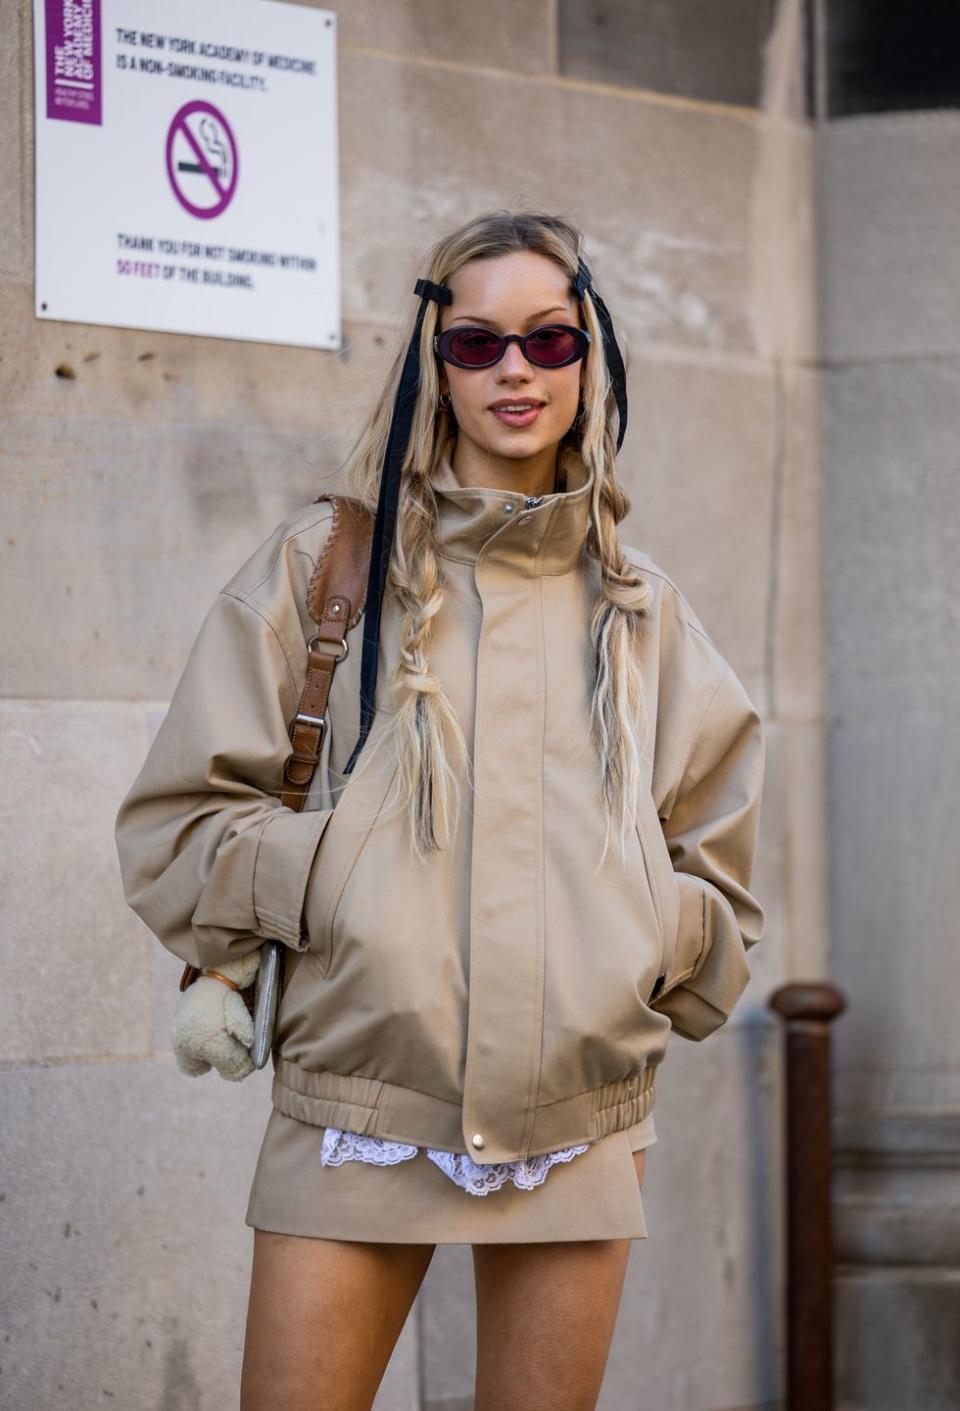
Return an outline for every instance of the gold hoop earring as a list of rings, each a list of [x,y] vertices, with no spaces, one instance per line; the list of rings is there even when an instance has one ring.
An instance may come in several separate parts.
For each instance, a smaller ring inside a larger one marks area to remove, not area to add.
[[[441,392],[439,395],[439,408],[445,411],[450,409],[451,403],[451,399],[449,393]]]

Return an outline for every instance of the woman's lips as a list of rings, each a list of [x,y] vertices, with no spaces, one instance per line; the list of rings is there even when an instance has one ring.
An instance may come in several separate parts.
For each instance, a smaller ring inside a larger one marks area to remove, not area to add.
[[[541,403],[521,412],[513,412],[500,408],[495,407],[491,408],[492,412],[503,424],[513,427],[520,428],[525,427],[533,423],[543,408]]]

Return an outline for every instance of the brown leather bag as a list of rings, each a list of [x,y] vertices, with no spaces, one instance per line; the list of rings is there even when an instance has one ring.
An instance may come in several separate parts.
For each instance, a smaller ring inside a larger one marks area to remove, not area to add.
[[[315,499],[314,503],[329,501],[334,509],[331,530],[308,585],[307,606],[317,630],[308,643],[307,671],[298,710],[289,726],[292,750],[285,764],[281,796],[282,805],[302,812],[319,759],[326,726],[326,710],[334,669],[348,654],[347,632],[357,624],[365,604],[373,530],[373,516],[358,500],[326,492]],[[203,974],[202,969],[186,963],[178,986],[182,993]],[[254,985],[240,991],[251,1016],[254,1012]]]

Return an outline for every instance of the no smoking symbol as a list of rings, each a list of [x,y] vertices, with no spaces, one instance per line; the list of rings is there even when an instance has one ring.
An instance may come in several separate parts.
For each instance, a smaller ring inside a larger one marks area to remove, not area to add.
[[[214,105],[202,100],[195,100],[182,106],[171,121],[166,140],[166,164],[168,176],[176,198],[187,211],[201,219],[215,218],[227,208],[235,192],[238,172],[238,155],[236,141],[227,119]]]

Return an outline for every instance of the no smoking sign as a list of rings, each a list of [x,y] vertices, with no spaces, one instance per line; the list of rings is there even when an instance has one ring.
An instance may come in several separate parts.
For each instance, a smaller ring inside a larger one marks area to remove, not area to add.
[[[336,11],[277,0],[31,0],[34,21],[35,237],[35,312],[37,318],[319,349],[341,347],[341,316]]]
[[[220,215],[229,205],[236,189],[238,170],[238,152],[234,134],[224,114],[212,104],[203,100],[195,100],[182,106],[173,117],[168,130],[166,144],[166,164],[168,177],[175,196],[182,207],[197,218],[210,219]]]

